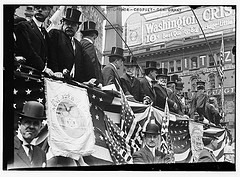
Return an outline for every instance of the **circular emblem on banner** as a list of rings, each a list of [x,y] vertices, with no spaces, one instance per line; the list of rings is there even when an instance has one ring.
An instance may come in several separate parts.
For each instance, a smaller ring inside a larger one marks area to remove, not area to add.
[[[80,137],[86,132],[87,120],[82,110],[78,108],[76,104],[71,101],[67,99],[65,99],[60,102],[57,107],[56,112],[57,122],[58,120],[59,125],[67,135],[73,138],[77,138]]]
[[[130,36],[131,41],[135,41],[137,39],[138,35],[139,34],[135,31],[131,31]]]

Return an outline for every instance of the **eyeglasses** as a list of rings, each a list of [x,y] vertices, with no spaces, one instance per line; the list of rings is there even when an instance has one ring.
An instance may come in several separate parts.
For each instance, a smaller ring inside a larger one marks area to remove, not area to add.
[[[63,20],[64,25],[75,27],[79,26],[78,25],[78,23],[73,22],[65,20],[64,22]]]
[[[49,6],[34,6],[35,9],[40,10],[40,9],[44,11],[47,10],[51,9],[50,8]]]

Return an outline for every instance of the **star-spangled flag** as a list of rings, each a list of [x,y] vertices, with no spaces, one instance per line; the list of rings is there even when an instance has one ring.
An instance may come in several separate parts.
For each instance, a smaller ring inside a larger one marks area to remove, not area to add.
[[[223,72],[224,68],[223,69],[224,65],[224,44],[223,33],[222,35],[221,45],[220,52],[220,59],[219,63],[220,61],[219,66],[219,73],[221,78],[225,77],[224,76],[224,70]]]
[[[167,98],[166,100],[164,114],[163,118],[162,116],[161,134],[161,138],[160,151],[165,154],[169,154],[171,157],[171,163],[173,163],[175,162],[173,148],[172,141],[170,137],[169,130],[169,122],[170,116],[169,109],[167,101]]]

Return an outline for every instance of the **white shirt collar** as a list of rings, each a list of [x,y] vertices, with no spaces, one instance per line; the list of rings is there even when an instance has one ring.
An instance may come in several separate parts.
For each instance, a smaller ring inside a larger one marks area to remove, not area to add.
[[[156,147],[154,147],[152,148],[147,145],[146,145],[148,148],[152,153],[155,158],[155,151]]]
[[[85,39],[91,43],[93,44],[93,41],[90,39],[86,37],[82,38]]]
[[[34,22],[35,22],[39,29],[43,24],[44,27],[44,23],[39,21],[33,16],[33,18],[32,18]]]

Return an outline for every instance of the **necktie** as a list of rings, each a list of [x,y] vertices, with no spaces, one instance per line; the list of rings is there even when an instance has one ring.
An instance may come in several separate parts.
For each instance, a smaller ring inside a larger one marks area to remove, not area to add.
[[[45,29],[42,24],[40,28],[42,34],[45,40],[46,29],[45,31]]]
[[[29,151],[28,156],[30,160],[31,164],[33,160],[33,146],[30,144],[28,144],[24,146],[28,147]]]
[[[75,63],[74,63],[70,73],[70,75],[73,79],[74,78],[75,72]],[[75,50],[76,46],[75,48],[75,42],[73,36],[71,39],[71,43],[73,48],[74,54],[75,56]]]

